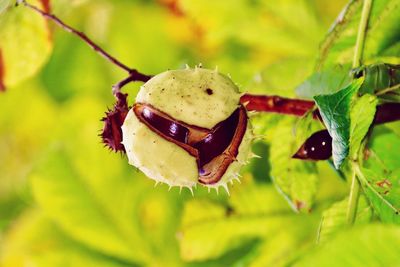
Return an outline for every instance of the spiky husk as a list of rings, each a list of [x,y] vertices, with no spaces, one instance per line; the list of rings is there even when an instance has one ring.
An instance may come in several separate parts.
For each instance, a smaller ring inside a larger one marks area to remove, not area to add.
[[[239,105],[240,94],[236,85],[226,76],[214,71],[197,68],[192,69],[188,68],[186,70],[170,71],[157,75],[143,85],[135,101],[140,103],[149,104],[176,119],[192,125],[204,127],[209,129],[219,122],[227,118]],[[164,183],[172,187],[188,188],[192,193],[197,184],[199,176],[196,163],[196,159],[179,146],[162,138],[139,120],[133,112],[130,110],[122,127],[123,141],[130,164],[136,167],[157,183]],[[239,181],[239,172],[242,166],[246,164],[253,154],[250,149],[253,138],[252,125],[248,122],[247,127],[234,162],[230,164],[226,171],[218,182],[204,185],[209,188],[213,188],[217,191],[222,186],[229,194],[228,185],[235,180]]]
[[[100,136],[102,139],[102,141],[105,145],[107,147],[113,151],[118,152],[125,152],[125,149],[122,143],[122,132],[121,128],[128,113],[130,108],[128,107],[127,100],[127,94],[117,93],[117,101],[114,106],[113,109],[109,110],[105,113],[105,117],[100,120],[104,122],[104,126]]]

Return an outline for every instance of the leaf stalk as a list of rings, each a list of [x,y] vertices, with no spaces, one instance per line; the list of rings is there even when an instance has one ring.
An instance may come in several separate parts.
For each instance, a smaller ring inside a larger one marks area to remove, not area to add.
[[[356,217],[358,202],[359,197],[360,193],[360,183],[358,180],[355,169],[359,167],[353,167],[353,169],[351,181],[351,186],[350,190],[349,199],[346,216],[348,225],[353,225],[355,221]]]
[[[363,52],[365,43],[365,39],[367,32],[368,26],[368,22],[371,10],[372,4],[372,0],[363,0],[363,7],[356,41],[353,62],[353,68],[359,67],[362,63]],[[349,196],[349,200],[347,212],[347,221],[348,225],[353,225],[355,221],[358,203],[360,192],[360,182],[356,174],[356,170],[360,170],[359,169],[358,163],[354,163],[352,167],[353,168],[352,172],[351,184]]]
[[[357,36],[354,54],[353,63],[352,67],[355,68],[361,66],[365,41],[368,25],[369,16],[371,11],[372,3],[373,0],[364,0],[363,3],[363,7]]]

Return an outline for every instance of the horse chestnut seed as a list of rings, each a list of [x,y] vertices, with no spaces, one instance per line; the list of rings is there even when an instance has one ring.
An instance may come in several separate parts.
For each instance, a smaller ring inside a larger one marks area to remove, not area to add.
[[[198,183],[217,189],[220,185],[227,189],[227,183],[237,178],[241,166],[245,164],[251,154],[250,148],[252,137],[252,131],[246,110],[240,103],[240,94],[237,86],[226,76],[216,71],[200,68],[188,69],[167,71],[153,77],[142,86],[136,98],[136,102],[127,114],[122,127],[122,141],[130,164],[136,167],[153,180],[173,186],[187,187],[191,190]]]

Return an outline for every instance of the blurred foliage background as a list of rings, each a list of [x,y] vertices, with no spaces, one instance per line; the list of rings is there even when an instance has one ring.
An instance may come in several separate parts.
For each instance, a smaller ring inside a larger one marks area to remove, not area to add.
[[[274,151],[290,157],[290,153],[279,146],[291,130],[292,119],[279,120],[276,115],[264,115],[253,123],[262,134],[267,129],[266,139],[255,144],[254,151],[264,158],[252,161],[243,171],[241,184],[230,185],[231,194],[210,192],[199,186],[194,197],[188,192],[161,185],[154,188],[154,183],[128,164],[124,156],[107,151],[102,145],[98,136],[104,111],[114,103],[110,87],[126,75],[96,54],[77,38],[61,30],[26,8],[13,6],[13,1],[2,0],[0,6],[0,48],[5,66],[4,80],[7,90],[0,95],[0,265],[9,267],[26,266],[278,266],[291,264],[301,257],[316,254],[320,267],[331,264],[332,255],[318,252],[317,235],[323,209],[346,196],[347,184],[323,161],[302,172],[289,195],[300,202],[292,208],[271,182],[271,164],[268,159]],[[295,96],[295,87],[313,73],[320,42],[347,1],[301,0],[220,0],[212,1],[190,0],[52,0],[51,10],[69,24],[81,30],[121,61],[145,73],[152,74],[202,63],[205,68],[216,68],[230,75],[243,91],[288,96]],[[328,248],[333,251],[346,248],[346,235],[341,235]],[[131,84],[124,89],[133,101],[140,84]],[[400,232],[397,228],[386,237],[398,243]],[[364,250],[363,257],[375,248],[372,244]],[[287,173],[282,179],[296,179]],[[367,231],[382,231],[378,226]],[[356,252],[349,257],[360,257]],[[363,240],[354,239],[363,246]]]

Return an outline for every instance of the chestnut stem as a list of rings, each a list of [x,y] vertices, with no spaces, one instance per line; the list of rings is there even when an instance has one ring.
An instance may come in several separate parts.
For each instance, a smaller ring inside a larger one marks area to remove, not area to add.
[[[123,87],[131,82],[138,81],[147,82],[152,76],[142,74],[136,70],[132,70],[132,72],[130,72],[129,76],[123,80],[112,86],[112,91],[114,96],[118,99],[118,94],[122,92],[121,91],[122,87]]]
[[[134,81],[140,81],[145,82],[152,77],[141,73],[136,70],[131,68],[124,64],[100,47],[93,41],[84,33],[77,30],[66,24],[56,16],[40,9],[24,0],[19,0],[16,4],[22,4],[25,6],[38,13],[45,18],[52,21],[66,31],[71,33],[75,35],[83,41],[88,45],[95,51],[106,59],[113,64],[129,73],[129,82]]]
[[[314,108],[315,104],[314,101],[297,99],[286,98],[278,96],[244,94],[241,98],[240,102],[245,105],[248,111],[271,112],[292,115],[298,116],[302,116]]]
[[[240,102],[246,106],[247,111],[269,112],[290,115],[298,116],[300,117],[313,110],[315,106],[314,101],[297,99],[286,98],[277,96],[259,95],[245,94],[241,97]],[[375,117],[374,124],[381,124],[395,121],[400,120],[400,103],[383,103],[377,107],[376,115]],[[315,119],[320,119],[319,112],[316,108],[313,113]]]

